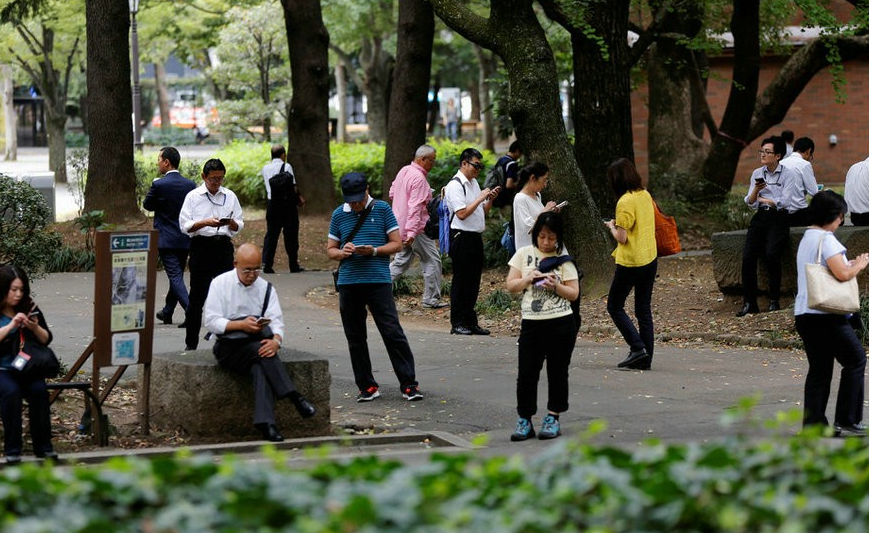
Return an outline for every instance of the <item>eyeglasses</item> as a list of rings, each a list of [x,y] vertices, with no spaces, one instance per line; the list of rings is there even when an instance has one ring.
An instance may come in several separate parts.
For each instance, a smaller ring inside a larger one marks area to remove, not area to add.
[[[477,170],[480,171],[484,168],[483,164],[479,162],[467,162],[467,164],[471,166]]]
[[[260,268],[242,268],[241,271],[245,274],[258,274],[260,273],[262,269]]]
[[[762,156],[765,155],[774,155],[775,152],[774,151],[766,150],[758,150],[758,154]]]

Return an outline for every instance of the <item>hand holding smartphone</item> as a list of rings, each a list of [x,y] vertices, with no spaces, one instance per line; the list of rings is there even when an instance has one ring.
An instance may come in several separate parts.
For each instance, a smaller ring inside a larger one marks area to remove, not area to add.
[[[555,206],[557,209],[561,209],[569,204],[569,201],[565,200]]]
[[[255,323],[259,326],[263,326],[268,325],[271,321],[272,320],[266,317],[259,317]]]

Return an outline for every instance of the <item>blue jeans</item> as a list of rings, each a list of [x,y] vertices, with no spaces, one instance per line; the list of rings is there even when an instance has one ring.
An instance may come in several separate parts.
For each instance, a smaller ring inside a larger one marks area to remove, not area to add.
[[[21,455],[23,447],[22,412],[24,398],[28,403],[31,435],[32,436],[34,453],[41,454],[52,451],[49,399],[45,381],[41,379],[32,380],[24,378],[10,370],[0,370],[0,418],[3,424],[4,434],[4,452],[6,456],[13,455]]]
[[[648,264],[640,267],[628,267],[617,265],[608,296],[607,310],[613,321],[632,351],[645,349],[651,358],[654,350],[654,328],[651,307],[652,292],[657,270],[657,259]],[[627,297],[632,289],[634,290],[635,314],[639,328],[639,332],[624,309]]]
[[[180,304],[182,308],[186,311],[189,305],[189,296],[183,277],[187,262],[189,250],[176,248],[162,248],[158,250],[160,258],[164,266],[164,269],[170,283],[170,287],[165,298],[165,304],[162,311],[164,315],[171,317],[177,304]]]
[[[369,284],[359,284],[339,285],[339,305],[342,322],[349,349],[356,384],[360,391],[379,386],[373,375],[367,340],[367,331],[366,318],[369,310],[380,333],[401,389],[417,385],[413,354],[399,321],[390,283],[373,283]]]

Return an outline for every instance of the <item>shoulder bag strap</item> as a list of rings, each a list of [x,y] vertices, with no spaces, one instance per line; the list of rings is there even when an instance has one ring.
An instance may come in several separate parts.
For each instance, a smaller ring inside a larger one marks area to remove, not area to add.
[[[371,211],[376,200],[372,200],[363,212],[362,212],[353,229],[348,235],[346,239],[342,239],[341,245],[345,244],[353,239],[358,232],[368,215]],[[343,258],[339,263],[338,269],[343,262]]]
[[[824,231],[819,239],[818,251],[817,256],[816,262],[817,264],[821,264],[822,256],[822,247],[823,241],[826,235],[826,231]]]
[[[265,316],[266,310],[270,299],[270,295],[272,290],[272,284],[269,282],[267,282],[267,287],[260,316],[261,317]]]

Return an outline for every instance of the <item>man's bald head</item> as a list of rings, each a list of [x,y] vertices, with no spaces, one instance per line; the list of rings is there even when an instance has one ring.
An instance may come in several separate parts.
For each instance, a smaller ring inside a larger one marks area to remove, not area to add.
[[[239,281],[246,286],[251,284],[256,280],[259,275],[261,267],[262,256],[260,248],[256,245],[251,243],[244,243],[236,250],[234,263]]]

